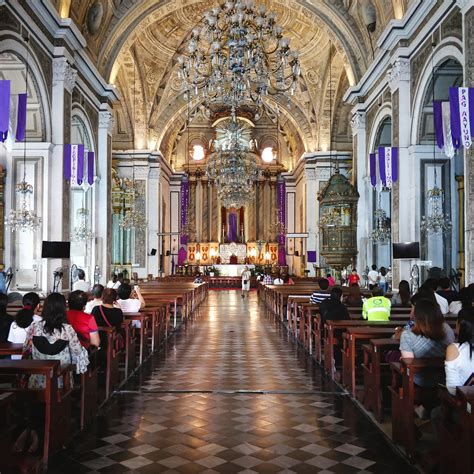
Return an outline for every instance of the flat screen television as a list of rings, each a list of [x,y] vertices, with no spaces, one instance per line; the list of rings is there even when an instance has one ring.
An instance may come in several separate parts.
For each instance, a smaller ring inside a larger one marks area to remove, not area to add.
[[[41,257],[43,258],[70,259],[70,242],[54,241],[42,241],[42,252]]]
[[[401,242],[399,243],[393,243],[393,259],[420,259],[420,247],[419,242]]]

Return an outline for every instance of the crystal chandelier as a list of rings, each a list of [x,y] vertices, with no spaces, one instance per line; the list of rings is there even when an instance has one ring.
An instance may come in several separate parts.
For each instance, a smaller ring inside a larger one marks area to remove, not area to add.
[[[426,195],[429,205],[431,205],[431,212],[426,216],[422,216],[421,221],[421,231],[430,234],[444,234],[450,231],[452,227],[451,221],[448,216],[443,213],[442,206],[444,198],[444,193],[442,189],[438,187],[435,182],[435,187],[428,190]]]
[[[391,230],[389,224],[389,219],[386,213],[383,209],[379,208],[375,210],[374,215],[376,220],[376,224],[374,229],[371,234],[371,238],[374,243],[383,244],[388,244],[391,240]]]
[[[26,181],[26,131],[24,136],[23,159],[23,179],[15,187],[15,192],[18,194],[20,202],[20,209],[11,209],[8,217],[5,221],[5,225],[10,228],[11,232],[20,231],[25,232],[30,231],[34,231],[41,225],[41,218],[37,216],[34,210],[30,209],[28,202],[33,194],[33,185],[32,185]],[[27,48],[26,59],[26,64],[25,87],[26,93],[28,93],[29,61],[28,50]]]
[[[136,210],[136,200],[140,195],[137,189],[135,180],[133,176],[132,180],[124,180],[127,187],[126,198],[126,212],[119,224],[120,227],[125,230],[145,231],[147,227],[147,221],[143,211]]]
[[[88,241],[93,239],[94,235],[88,224],[88,220],[89,212],[87,208],[83,207],[80,207],[77,212],[79,224],[75,226],[71,234],[71,241]]]
[[[193,29],[188,46],[189,57],[179,57],[180,77],[184,83],[186,90],[202,97],[207,105],[214,101],[230,106],[234,118],[237,108],[245,102],[253,101],[258,111],[262,106],[264,97],[269,94],[294,93],[300,72],[298,52],[290,50],[288,39],[283,37],[281,27],[276,24],[274,12],[267,12],[264,5],[255,6],[253,0],[229,0],[204,13],[203,25]]]

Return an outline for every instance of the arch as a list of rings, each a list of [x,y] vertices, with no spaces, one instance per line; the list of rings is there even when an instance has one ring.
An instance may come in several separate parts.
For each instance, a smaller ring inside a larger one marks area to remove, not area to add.
[[[388,119],[392,120],[392,109],[390,103],[386,102],[382,106],[375,117],[373,124],[370,131],[369,138],[367,142],[368,147],[368,151],[364,157],[365,161],[365,166],[367,175],[371,174],[370,173],[369,166],[369,153],[373,152],[376,144],[377,139],[379,136],[381,127],[382,127],[384,122]]]
[[[51,123],[50,106],[51,102],[50,97],[42,67],[30,45],[26,43],[18,34],[15,39],[10,38],[0,39],[0,53],[10,53],[17,57],[22,63],[26,64],[26,48],[28,48],[28,54],[30,75],[33,80],[36,87],[39,99],[44,128],[43,139],[44,142],[51,142]]]
[[[414,94],[414,99],[412,105],[412,126],[410,136],[410,143],[413,145],[419,143],[419,137],[420,121],[422,117],[423,109],[423,104],[427,90],[430,85],[432,77],[432,64],[435,68],[450,58],[457,61],[462,65],[464,61],[462,50],[462,43],[458,39],[450,37],[442,41],[428,57],[423,66],[423,70],[417,87]]]
[[[95,141],[95,137],[92,128],[90,120],[85,111],[79,103],[75,102],[72,104],[71,119],[72,117],[71,125],[71,129],[73,126],[73,122],[74,116],[78,117],[84,126],[90,143],[89,151],[96,151],[97,147]]]

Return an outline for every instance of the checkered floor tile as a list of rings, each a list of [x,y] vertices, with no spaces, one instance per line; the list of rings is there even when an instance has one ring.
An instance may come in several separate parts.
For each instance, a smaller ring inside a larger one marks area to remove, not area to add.
[[[323,377],[320,370],[290,342],[284,330],[267,319],[255,293],[243,301],[238,291],[211,291],[200,318],[183,329],[164,351],[155,357],[126,388],[109,403],[95,424],[79,437],[56,460],[51,472],[73,472],[228,473],[300,473],[411,472],[411,467],[393,453],[383,438],[347,397]]]

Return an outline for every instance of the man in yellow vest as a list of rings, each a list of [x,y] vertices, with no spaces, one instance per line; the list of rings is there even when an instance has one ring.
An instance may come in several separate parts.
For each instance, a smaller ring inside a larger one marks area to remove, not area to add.
[[[371,321],[388,321],[390,317],[391,303],[389,299],[383,296],[383,290],[378,286],[373,289],[372,293],[372,297],[368,299],[364,302],[363,307],[362,314],[364,319]]]

